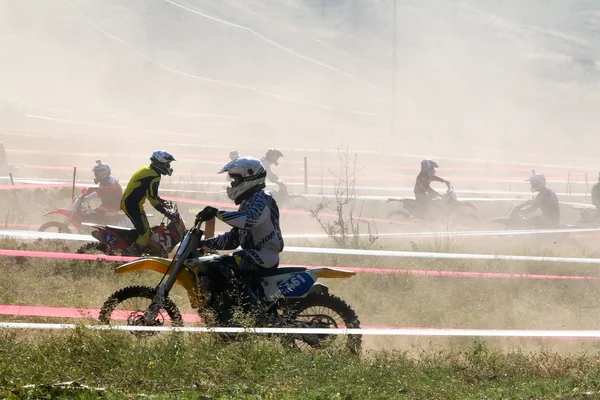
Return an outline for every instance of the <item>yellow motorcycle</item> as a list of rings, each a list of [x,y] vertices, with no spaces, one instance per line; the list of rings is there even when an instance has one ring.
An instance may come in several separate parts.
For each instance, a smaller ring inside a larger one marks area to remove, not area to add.
[[[264,269],[257,271],[246,271],[236,270],[234,256],[207,254],[197,246],[205,234],[200,227],[204,221],[196,220],[194,227],[187,232],[172,260],[155,257],[145,257],[122,265],[114,272],[121,274],[145,270],[156,271],[164,276],[155,288],[147,286],[128,286],[113,293],[102,306],[99,317],[100,322],[110,324],[125,320],[128,325],[161,326],[170,321],[172,326],[183,326],[183,318],[177,306],[168,296],[175,283],[181,285],[185,290],[191,306],[207,326],[232,326],[234,322],[234,310],[241,310],[243,316],[251,316],[255,327],[306,328],[360,328],[360,323],[355,312],[345,301],[329,293],[327,286],[317,282],[318,278],[348,278],[354,276],[355,272],[329,268],[308,269],[301,267],[288,267]],[[296,347],[320,348],[331,342],[344,341],[343,345],[348,347],[351,352],[358,353],[363,339],[360,335],[286,334],[283,340],[291,340]],[[143,305],[135,305],[136,301],[143,301]],[[116,308],[125,307],[120,313]]]

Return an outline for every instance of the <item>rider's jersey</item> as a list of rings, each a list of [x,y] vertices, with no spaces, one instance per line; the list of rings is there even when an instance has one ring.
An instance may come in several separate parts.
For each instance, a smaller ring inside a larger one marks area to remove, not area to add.
[[[592,188],[591,192],[592,204],[593,204],[600,208],[600,182],[597,182]]]
[[[538,208],[540,209],[544,216],[556,223],[559,223],[560,219],[560,209],[559,202],[557,196],[553,190],[549,188],[542,188],[538,193],[534,199],[530,208],[532,211]]]
[[[261,158],[261,161],[266,171],[268,180],[274,183],[279,183],[280,181],[279,177],[274,173],[272,172],[271,167],[272,163],[270,161],[265,158]]]
[[[421,198],[426,198],[427,195],[436,194],[437,196],[437,192],[431,188],[431,182],[434,181],[443,183],[447,182],[445,180],[435,175],[431,175],[425,172],[420,172],[416,179],[415,185],[413,191],[417,200]]]
[[[154,207],[155,207],[163,203],[163,201],[158,195],[158,191],[161,178],[160,174],[150,166],[145,166],[136,171],[131,178],[123,194],[121,201],[121,209],[127,208],[126,205],[130,207],[139,206],[141,210],[147,198]]]
[[[111,176],[106,184],[101,182],[98,187],[96,191],[97,192],[102,204],[102,207],[109,211],[117,211],[120,209],[120,205],[123,192],[122,188],[118,180]]]
[[[232,250],[240,246],[252,259],[256,265],[265,268],[275,267],[279,262],[279,253],[285,248],[279,222],[279,210],[276,202],[271,195],[263,190],[259,190],[241,203],[237,212],[219,211],[216,217],[234,228],[230,231],[206,241],[206,246],[218,250]]]

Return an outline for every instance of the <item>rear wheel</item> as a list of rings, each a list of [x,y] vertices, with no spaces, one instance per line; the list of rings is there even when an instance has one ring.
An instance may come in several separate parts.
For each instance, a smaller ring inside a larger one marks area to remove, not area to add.
[[[294,327],[319,328],[360,328],[360,322],[354,310],[344,301],[338,297],[330,294],[323,294],[311,293],[307,297],[287,303],[287,316],[303,324],[293,324]],[[360,351],[362,343],[362,335],[342,335],[312,334],[287,336],[295,340],[295,345],[300,348],[309,348],[314,349],[332,346],[347,348],[351,353],[358,354]]]
[[[75,253],[82,254],[98,254],[113,255],[117,255],[117,251],[104,243],[96,242],[92,242],[82,245]]]
[[[115,325],[171,326],[183,326],[183,319],[176,305],[168,298],[164,299],[164,305],[159,312],[156,318],[148,323],[143,322],[142,316],[152,302],[156,294],[156,289],[144,286],[130,286],[119,290],[110,296],[103,305],[100,312],[99,317],[100,322],[104,324]],[[152,336],[158,332],[133,332],[135,336]]]
[[[54,232],[70,234],[72,233],[68,226],[67,226],[63,223],[56,221],[49,221],[41,226],[38,230],[38,231],[43,232]]]

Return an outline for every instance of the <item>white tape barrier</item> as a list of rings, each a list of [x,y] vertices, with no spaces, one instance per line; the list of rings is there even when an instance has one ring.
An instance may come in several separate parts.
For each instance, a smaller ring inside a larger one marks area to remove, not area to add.
[[[360,237],[369,237],[374,236],[383,237],[406,238],[424,238],[431,237],[436,238],[459,237],[478,237],[544,235],[576,233],[600,233],[600,228],[574,228],[572,229],[521,230],[478,231],[450,231],[416,232],[377,233],[373,235],[368,233],[356,234]],[[0,230],[0,237],[6,237],[22,239],[54,239],[70,241],[96,241],[96,239],[89,235],[51,232],[29,231],[21,230]],[[300,239],[304,238],[315,239],[327,238],[331,235],[318,233],[312,234],[307,233],[305,234],[284,234],[283,239]],[[355,235],[348,235],[349,238]]]
[[[176,327],[154,326],[95,325],[58,324],[44,323],[28,323],[0,322],[0,329],[25,329],[48,330],[59,330],[74,329],[82,327],[92,330],[104,330],[166,332],[211,333],[241,333],[264,334],[299,334],[352,335],[403,336],[479,337],[556,338],[584,338],[595,339],[600,338],[600,331],[596,330],[508,330],[486,329],[446,329],[424,328],[373,328],[357,329],[335,328],[330,329],[324,328],[254,328],[232,327]]]
[[[525,256],[505,255],[497,255],[454,253],[418,252],[383,250],[338,249],[332,248],[293,247],[288,246],[282,251],[290,253],[317,254],[343,255],[360,256],[387,257],[410,258],[441,259],[470,260],[510,261],[579,264],[600,264],[600,259],[596,258],[556,257]],[[39,238],[38,234],[44,234],[44,238],[51,239],[58,239],[76,241],[96,241],[96,239],[90,236],[43,232],[27,231],[0,231],[0,237],[11,237],[25,239],[34,239]]]
[[[600,264],[600,259],[594,258],[577,258],[555,257],[525,256],[503,255],[470,254],[448,253],[422,252],[395,251],[381,250],[338,249],[330,248],[285,247],[284,252],[296,253],[327,254],[361,256],[388,257],[436,259],[473,260],[506,261],[516,261],[539,262],[576,264]]]
[[[66,179],[38,178],[20,178],[13,179],[15,183],[49,185],[71,183]],[[522,202],[526,199],[517,197],[467,197],[458,199],[461,201],[478,202]],[[161,187],[160,192],[218,195],[226,196],[225,191],[211,191],[184,189],[176,189]],[[486,195],[491,194],[518,195],[531,195],[531,192],[515,192],[480,190],[462,190],[457,192]],[[388,187],[356,186],[356,189],[361,190],[401,191],[412,192],[413,188],[405,187]],[[169,183],[172,185],[179,185],[183,186],[196,185],[213,185],[222,186],[227,183],[224,181],[207,181],[199,182],[178,181]],[[357,200],[386,201],[394,196],[385,196],[363,195],[358,194]],[[559,201],[562,204],[587,209],[591,209],[595,207],[589,204],[583,203]],[[333,199],[337,196],[330,194],[303,194],[303,197],[320,199],[323,198]],[[85,187],[96,186],[89,180],[79,180],[74,186],[83,188]],[[324,189],[335,189],[334,185],[307,185],[311,188]],[[300,182],[289,182],[287,186],[305,186]],[[584,193],[577,193],[570,195],[573,197],[585,197]],[[0,179],[10,179],[10,177],[0,175]],[[119,181],[123,185],[127,185],[129,181]],[[268,187],[276,187],[269,184]]]
[[[444,160],[456,162],[476,163],[481,164],[512,165],[527,168],[552,168],[565,170],[596,171],[598,166],[579,166],[550,164],[528,163],[510,161],[483,159],[472,159],[468,158],[443,156],[400,153],[385,153],[389,156],[418,159],[430,158],[438,160]],[[102,124],[98,123],[45,116],[29,114],[24,115],[29,118],[40,119],[79,125],[92,126],[110,129],[124,130],[146,132],[165,132],[163,131],[123,126]],[[316,153],[328,153],[337,154],[339,149],[307,148],[302,148],[280,147],[283,152]],[[217,148],[230,149],[230,146],[225,145],[190,143],[167,143],[170,145],[183,145],[187,147],[206,148]],[[350,153],[363,154],[375,154],[380,155],[382,151],[374,150],[355,149]],[[167,132],[169,136],[175,136],[198,137],[197,135],[184,133],[172,132]],[[118,156],[116,154],[107,154],[101,156],[108,157]],[[57,135],[45,135],[45,137],[58,137]],[[10,135],[15,134],[9,132]]]

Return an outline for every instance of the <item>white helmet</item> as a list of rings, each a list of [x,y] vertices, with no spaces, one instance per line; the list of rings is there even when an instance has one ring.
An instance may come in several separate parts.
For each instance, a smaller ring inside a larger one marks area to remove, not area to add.
[[[529,181],[531,185],[531,191],[534,192],[538,191],[546,187],[546,179],[544,175],[540,173],[535,173],[535,171],[533,171],[533,175],[526,181]]]
[[[251,157],[241,157],[229,163],[222,168],[219,173],[227,172],[232,183],[227,188],[227,195],[231,200],[236,201],[241,195],[258,186],[262,188],[264,187],[266,175],[266,171],[261,161],[258,159]]]
[[[151,163],[150,165],[154,167],[159,173],[163,175],[167,175],[172,176],[173,170],[170,165],[171,161],[176,161],[173,156],[169,153],[165,151],[157,150],[152,155],[150,159]]]
[[[435,172],[435,168],[439,168],[438,164],[434,161],[430,159],[426,159],[421,161],[421,170],[426,172],[430,175],[435,175],[436,171]]]
[[[94,183],[97,184],[107,178],[110,177],[111,173],[111,169],[109,165],[108,164],[104,164],[101,160],[96,160],[96,166],[91,170],[94,174]]]
[[[277,166],[278,164],[278,159],[283,156],[282,152],[279,149],[275,148],[271,148],[266,152],[265,159],[273,164]]]

